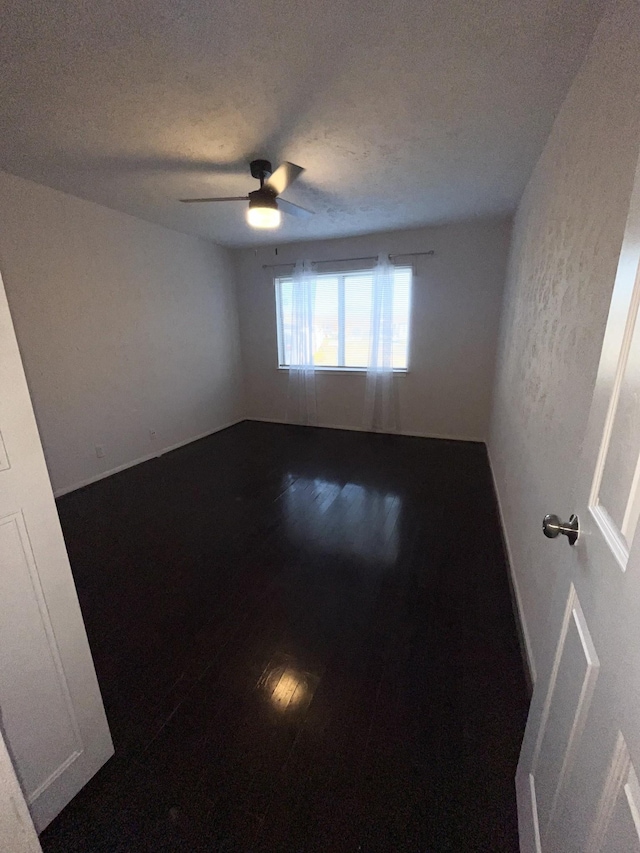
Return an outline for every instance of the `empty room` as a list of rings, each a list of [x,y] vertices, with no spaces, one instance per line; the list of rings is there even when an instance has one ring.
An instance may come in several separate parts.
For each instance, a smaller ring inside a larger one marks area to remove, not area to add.
[[[164,0],[5,0],[0,37],[0,852],[14,853],[640,853],[640,467],[640,11],[639,0],[448,0],[168,2]]]

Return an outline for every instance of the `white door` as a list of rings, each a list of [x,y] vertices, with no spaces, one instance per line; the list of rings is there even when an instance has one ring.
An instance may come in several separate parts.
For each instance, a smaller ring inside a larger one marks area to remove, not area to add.
[[[4,734],[37,831],[41,831],[113,753],[113,749],[42,450],[3,285],[0,278],[0,726]]]
[[[580,464],[571,507],[553,507],[553,495],[549,495],[549,512],[578,513],[581,534],[573,547],[563,534],[549,543],[540,531],[540,547],[559,568],[546,639],[546,651],[540,665],[516,777],[521,853],[640,853],[640,526],[640,319],[640,166],[635,181],[583,451],[568,440],[566,454],[580,453]]]

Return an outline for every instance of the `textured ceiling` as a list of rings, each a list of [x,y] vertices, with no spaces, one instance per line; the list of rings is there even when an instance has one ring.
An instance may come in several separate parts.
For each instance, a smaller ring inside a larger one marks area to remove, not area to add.
[[[429,224],[514,209],[547,135],[555,114],[586,50],[606,0],[253,0],[2,0],[0,39],[0,165],[7,171],[173,228],[235,246],[339,236]],[[318,212],[311,220],[287,220],[277,232],[258,232],[245,225],[243,203],[182,205],[176,200],[184,196],[242,194],[257,187],[246,165],[255,156],[296,162],[308,170],[285,196]]]

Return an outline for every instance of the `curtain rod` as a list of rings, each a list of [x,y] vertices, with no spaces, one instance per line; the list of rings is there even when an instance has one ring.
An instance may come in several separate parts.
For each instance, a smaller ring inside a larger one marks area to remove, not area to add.
[[[315,264],[330,263],[342,263],[364,261],[376,261],[378,256],[366,256],[366,257],[334,259],[328,259],[311,262]],[[388,256],[389,260],[399,257],[432,256],[435,254],[435,249],[422,252],[414,252],[390,254]],[[261,265],[263,269],[280,267],[295,266],[295,262],[282,262],[284,263],[265,264]]]

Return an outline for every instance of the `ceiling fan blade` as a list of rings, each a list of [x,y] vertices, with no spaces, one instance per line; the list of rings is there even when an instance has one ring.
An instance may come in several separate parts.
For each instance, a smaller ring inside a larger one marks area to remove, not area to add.
[[[307,218],[315,214],[314,212],[281,198],[278,198],[277,203],[279,209],[287,214],[301,218]]]
[[[278,195],[282,193],[289,186],[294,182],[305,169],[292,163],[284,161],[273,173],[265,183],[266,187],[274,191]]]
[[[226,197],[204,198],[200,198],[180,199],[180,202],[185,203],[201,203],[231,201],[244,201],[248,200],[248,196],[244,196],[240,197]]]

